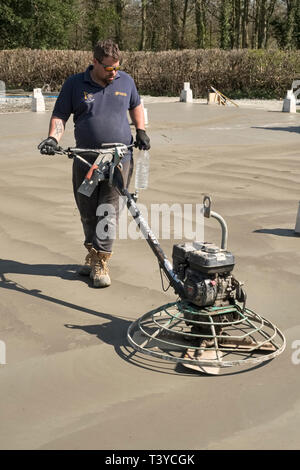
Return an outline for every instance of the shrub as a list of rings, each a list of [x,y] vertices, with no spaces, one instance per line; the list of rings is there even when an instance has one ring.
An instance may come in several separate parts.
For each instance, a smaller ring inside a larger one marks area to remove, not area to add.
[[[30,91],[34,88],[42,88],[47,83],[53,91],[58,91],[66,77],[77,72],[85,70],[91,59],[91,53],[84,51],[56,50],[42,50],[17,49],[13,50],[6,50],[0,51],[0,79],[4,81],[7,89],[21,88]]]
[[[300,56],[300,51],[262,50],[234,50],[228,51],[218,49],[192,50],[154,52],[123,52],[123,67],[135,80],[141,94],[179,96],[185,82],[190,82],[195,98],[206,97],[208,89],[213,86],[232,98],[243,97],[256,97],[279,98],[285,96],[286,90],[290,88],[292,81],[297,75]],[[68,75],[84,71],[91,61],[92,53],[85,51],[39,50],[17,49],[0,51],[0,79],[5,81],[7,88],[21,88],[28,90],[48,84],[52,91],[58,91]]]

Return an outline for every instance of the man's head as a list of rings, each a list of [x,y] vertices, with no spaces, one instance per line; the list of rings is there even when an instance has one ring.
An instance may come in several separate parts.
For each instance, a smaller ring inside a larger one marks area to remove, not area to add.
[[[99,41],[94,48],[94,58],[98,60],[100,63],[106,57],[112,57],[116,61],[120,61],[121,57],[121,54],[119,49],[118,44],[114,43],[112,40],[108,39],[109,40]]]
[[[92,74],[93,79],[104,86],[113,82],[120,64],[121,54],[117,44],[116,44],[111,40],[106,40],[104,41],[99,41],[96,45],[94,49],[93,69]]]

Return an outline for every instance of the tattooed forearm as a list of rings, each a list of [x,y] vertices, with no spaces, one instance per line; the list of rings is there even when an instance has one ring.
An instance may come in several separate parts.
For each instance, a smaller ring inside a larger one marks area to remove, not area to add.
[[[55,137],[57,141],[59,141],[64,133],[65,127],[65,121],[64,121],[61,119],[54,117],[53,116],[50,122],[49,135],[50,136]]]
[[[55,126],[54,131],[56,137],[60,137],[63,132],[63,126],[61,121],[56,120],[55,122]]]

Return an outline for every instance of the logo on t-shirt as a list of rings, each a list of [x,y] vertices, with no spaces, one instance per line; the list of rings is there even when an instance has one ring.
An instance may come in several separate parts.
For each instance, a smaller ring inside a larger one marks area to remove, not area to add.
[[[122,96],[127,96],[127,93],[118,91],[117,92],[116,90],[115,95],[119,96],[117,95]]]
[[[95,99],[93,93],[88,93],[84,91],[84,100],[87,102],[93,102]]]

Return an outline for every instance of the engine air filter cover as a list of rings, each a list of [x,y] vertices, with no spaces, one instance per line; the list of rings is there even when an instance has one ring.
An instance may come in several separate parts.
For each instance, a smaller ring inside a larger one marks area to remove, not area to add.
[[[197,271],[198,270],[202,272],[208,273],[219,273],[232,271],[234,267],[235,262],[234,255],[230,252],[219,248],[215,245],[211,244],[204,244],[201,250],[196,250],[190,253],[189,260],[190,268]]]

